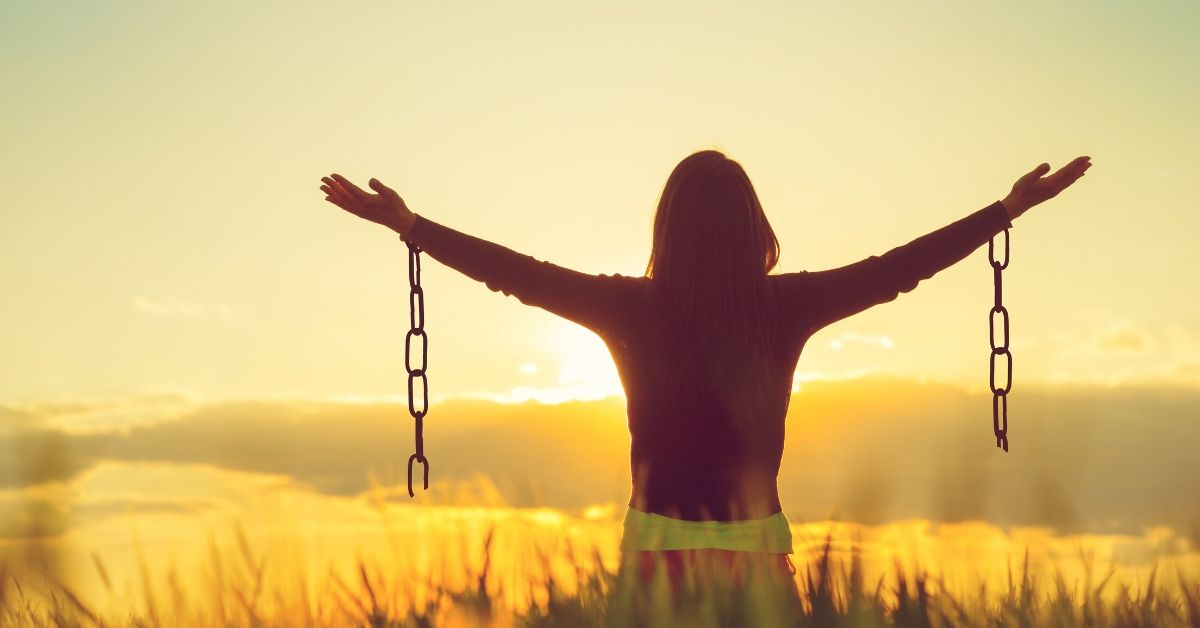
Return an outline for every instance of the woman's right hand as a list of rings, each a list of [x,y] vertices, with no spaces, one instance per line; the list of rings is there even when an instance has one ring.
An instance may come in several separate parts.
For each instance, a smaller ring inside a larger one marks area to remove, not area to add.
[[[1010,219],[1014,219],[1032,207],[1052,198],[1082,177],[1091,164],[1089,156],[1082,156],[1075,159],[1050,176],[1041,178],[1050,168],[1049,163],[1044,163],[1017,180],[1008,196],[1001,201],[1008,212]]]
[[[326,193],[326,200],[357,216],[388,227],[400,234],[405,239],[415,221],[416,216],[395,191],[373,178],[369,180],[369,186],[378,193],[372,194],[360,188],[339,174],[333,174],[328,177],[323,177],[320,189]]]

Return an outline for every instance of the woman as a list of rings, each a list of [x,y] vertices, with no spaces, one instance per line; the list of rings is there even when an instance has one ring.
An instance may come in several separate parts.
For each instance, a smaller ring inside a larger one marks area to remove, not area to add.
[[[673,590],[692,567],[707,565],[739,579],[744,566],[764,565],[791,581],[791,533],[777,495],[776,478],[783,452],[784,424],[795,366],[806,340],[822,327],[892,299],[967,256],[1033,206],[1050,199],[1084,175],[1091,162],[1087,156],[1077,158],[1049,177],[1046,163],[1018,179],[1007,197],[896,249],[839,268],[769,275],[779,260],[779,244],[744,168],[717,150],[703,150],[683,159],[670,175],[657,207],[649,262],[644,277],[579,273],[459,232],[412,212],[396,192],[372,178],[369,193],[337,174],[322,179],[327,200],[356,215],[390,228],[438,261],[498,291],[592,329],[604,340],[615,362],[626,394],[633,486],[624,523],[622,571],[652,579],[661,563]]]

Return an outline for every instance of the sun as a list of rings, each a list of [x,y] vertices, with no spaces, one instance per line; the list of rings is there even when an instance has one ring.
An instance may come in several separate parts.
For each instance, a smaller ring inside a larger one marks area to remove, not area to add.
[[[623,397],[624,393],[616,367],[605,344],[598,335],[584,327],[561,319],[556,319],[546,325],[543,337],[548,355],[558,364],[555,391],[572,399],[598,399],[616,395]]]

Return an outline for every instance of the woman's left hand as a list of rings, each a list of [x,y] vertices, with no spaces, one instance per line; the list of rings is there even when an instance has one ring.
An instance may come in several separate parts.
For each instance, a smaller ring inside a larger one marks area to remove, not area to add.
[[[395,231],[405,239],[417,216],[408,208],[403,200],[395,191],[373,178],[369,180],[369,186],[378,193],[373,194],[362,189],[339,174],[334,174],[322,178],[323,185],[319,188],[326,193],[326,200],[357,216],[388,227]]]

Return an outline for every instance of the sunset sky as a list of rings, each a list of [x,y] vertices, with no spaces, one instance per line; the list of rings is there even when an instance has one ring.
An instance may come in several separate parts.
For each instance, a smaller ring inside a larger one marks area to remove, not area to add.
[[[695,149],[718,148],[747,168],[782,244],[781,271],[828,269],[883,252],[1004,197],[1016,178],[1045,160],[1055,168],[1082,154],[1096,165],[1077,185],[1016,221],[1004,298],[1012,313],[1016,395],[1033,382],[1200,384],[1200,302],[1193,294],[1200,203],[1187,182],[1200,164],[1199,8],[1189,2],[1053,4],[903,3],[358,3],[351,7],[288,3],[120,4],[7,2],[0,6],[0,126],[0,312],[0,399],[19,401],[169,393],[200,399],[287,397],[388,399],[404,392],[402,343],[407,319],[405,249],[393,233],[324,202],[318,179],[335,171],[363,184],[374,175],[397,190],[417,214],[577,271],[641,275],[647,261],[652,210],[673,165]],[[620,394],[614,367],[595,335],[428,261],[425,270],[432,396],[555,401]],[[797,368],[799,380],[851,377],[873,371],[985,389],[991,279],[984,248],[899,299],[827,328],[809,342]]]
[[[1146,569],[1156,556],[1186,556],[1200,566],[1200,299],[1196,298],[1200,204],[1194,186],[1200,167],[1200,4],[1193,2],[592,2],[42,2],[0,1],[0,557],[45,555],[76,570],[81,592],[101,590],[91,563],[98,555],[134,583],[143,546],[156,561],[206,554],[205,535],[245,523],[256,548],[294,532],[310,553],[282,554],[312,561],[383,547],[376,488],[414,539],[445,531],[441,508],[496,506],[467,524],[517,509],[546,524],[566,515],[602,526],[610,545],[630,491],[629,437],[617,373],[598,336],[425,258],[423,271],[433,404],[425,432],[433,486],[413,501],[401,487],[414,436],[406,410],[403,343],[408,324],[407,250],[396,234],[325,202],[319,179],[336,171],[363,186],[373,176],[395,189],[416,213],[449,227],[581,272],[641,276],[649,256],[652,213],[673,166],[695,150],[718,148],[745,167],[783,247],[779,271],[823,270],[878,255],[1004,198],[1017,178],[1046,161],[1056,170],[1079,155],[1092,157],[1088,177],[1015,221],[1003,298],[1010,312],[1015,379],[1010,399],[1010,453],[994,448],[987,381],[992,275],[985,246],[900,298],[824,328],[808,342],[797,368],[778,489],[801,548],[803,526],[834,519],[881,527],[878,561],[905,546],[897,529],[947,539],[966,566],[997,567],[1022,526],[1065,543],[1080,534],[1123,565]],[[426,560],[439,552],[418,543],[400,562]]]

